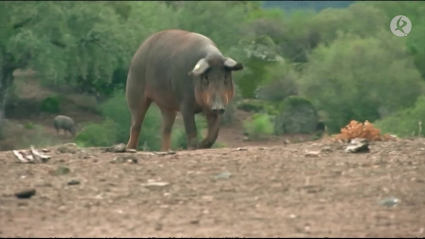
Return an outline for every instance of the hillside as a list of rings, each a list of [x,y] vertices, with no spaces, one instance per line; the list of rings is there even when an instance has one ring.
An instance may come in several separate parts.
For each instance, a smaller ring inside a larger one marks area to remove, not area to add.
[[[344,152],[345,145],[322,142],[292,144],[269,147],[228,148],[192,151],[181,151],[174,154],[156,154],[149,152],[125,153],[106,153],[97,148],[83,150],[72,146],[63,146],[46,150],[51,159],[43,164],[26,164],[16,163],[12,152],[0,152],[0,165],[3,170],[2,182],[0,186],[0,236],[5,237],[86,237],[239,237],[424,237],[425,207],[425,139],[406,139],[395,142],[372,143],[370,153],[350,154]],[[14,194],[24,189],[36,189],[35,195],[29,199],[17,199]],[[322,150],[319,157],[306,157],[306,150]],[[128,159],[138,163],[119,163]]]

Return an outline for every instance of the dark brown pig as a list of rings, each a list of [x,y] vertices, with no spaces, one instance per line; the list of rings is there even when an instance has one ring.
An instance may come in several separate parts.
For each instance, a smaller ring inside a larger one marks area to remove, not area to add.
[[[205,148],[210,148],[215,142],[218,136],[220,116],[225,112],[226,106],[232,99],[234,95],[234,87],[232,77],[232,71],[243,70],[243,65],[228,57],[224,56],[211,39],[197,33],[180,30],[165,30],[152,35],[145,40],[136,52],[131,62],[127,80],[126,93],[127,102],[132,115],[130,138],[127,145],[127,149],[136,149],[141,128],[145,115],[152,102],[156,103],[161,110],[163,121],[161,151],[170,150],[170,136],[177,112],[182,112],[186,134],[188,149]],[[195,122],[195,115],[202,112],[206,115],[208,126],[208,135],[198,145],[197,136],[197,130]]]

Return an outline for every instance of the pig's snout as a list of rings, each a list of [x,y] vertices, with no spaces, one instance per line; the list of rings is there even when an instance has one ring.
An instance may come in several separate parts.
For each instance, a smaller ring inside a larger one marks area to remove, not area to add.
[[[211,109],[211,111],[215,114],[220,115],[224,114],[225,110],[225,107],[220,97],[216,97],[216,99],[213,103]]]
[[[225,110],[224,108],[212,108],[212,112],[215,114],[221,115],[224,114]]]

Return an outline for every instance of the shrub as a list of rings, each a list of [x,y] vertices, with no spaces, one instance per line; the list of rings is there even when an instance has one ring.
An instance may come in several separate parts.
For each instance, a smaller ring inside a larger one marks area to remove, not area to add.
[[[387,133],[395,134],[400,137],[411,136],[425,136],[424,130],[421,128],[425,122],[425,95],[421,95],[418,99],[413,107],[397,112],[380,120],[373,122],[377,127],[381,129],[382,132]]]
[[[263,109],[263,105],[261,101],[257,100],[242,100],[244,101],[240,101],[237,105],[237,109],[239,109],[248,112],[258,112],[262,110]]]
[[[273,134],[273,125],[270,119],[269,115],[265,114],[255,114],[252,119],[246,120],[243,124],[245,131],[251,139],[261,139],[265,137]]]
[[[261,100],[274,101],[281,101],[289,96],[297,94],[297,90],[296,81],[299,77],[297,73],[293,70],[286,66],[282,64],[278,64],[267,68],[267,73],[264,77],[266,78],[265,83],[257,88],[254,93],[256,98]]]
[[[174,128],[172,132],[171,139],[172,149],[176,150],[181,149],[187,149],[187,145],[186,134],[184,127],[183,126],[177,127],[179,126],[175,127]],[[205,129],[207,125],[206,121],[204,117],[200,115],[196,115],[195,117],[195,121],[197,128],[198,135],[198,139],[199,143],[203,138],[203,134],[202,133]]]
[[[280,113],[276,118],[274,122],[274,128],[277,135],[288,133],[292,134],[295,133],[312,133],[316,131],[318,125],[318,121],[319,117],[315,108],[310,101],[304,98],[296,96],[290,96],[283,101],[278,108],[278,110]]]
[[[220,120],[220,124],[223,125],[230,125],[234,120],[238,102],[241,100],[241,96],[240,91],[236,84],[234,85],[235,89],[235,94],[233,100],[227,105],[225,113],[223,115]]]
[[[127,106],[125,95],[122,91],[117,91],[113,96],[99,107],[102,115],[107,119],[103,123],[99,124],[92,123],[85,126],[85,129],[77,136],[76,140],[77,142],[86,146],[108,146],[119,143],[128,143],[131,120],[131,114]],[[158,109],[155,105],[151,105],[144,119],[139,139],[139,150],[145,143],[150,150],[160,150],[161,120],[160,113]]]
[[[408,54],[400,39],[388,36],[388,32],[383,31],[381,35],[374,37],[361,38],[350,34],[341,35],[329,46],[321,46],[315,49],[310,57],[309,62],[303,72],[303,76],[298,82],[301,95],[311,99],[314,105],[327,113],[328,117],[327,125],[330,132],[337,132],[351,120],[355,119],[362,122],[366,120],[373,122],[381,116],[380,109],[385,109],[391,113],[412,106],[419,95],[423,93],[424,85],[419,72],[414,66],[412,58]]]
[[[119,91],[114,94],[112,98],[108,100],[99,107],[102,114],[106,119],[102,124],[92,123],[85,125],[85,129],[76,137],[76,141],[79,145],[90,146],[108,146],[119,143],[126,143],[129,139],[129,134],[131,122],[131,114],[127,106],[125,95],[122,91]],[[161,136],[162,120],[160,112],[157,106],[152,104],[147,112],[143,122],[139,139],[138,150],[145,150],[158,151],[161,147]],[[173,130],[171,138],[173,148],[187,148],[186,137],[184,129],[177,126]],[[201,139],[202,131],[206,127],[204,118],[199,115],[195,117],[199,136]]]
[[[40,110],[44,112],[53,113],[59,113],[60,111],[60,99],[56,96],[50,96],[41,101],[40,106]]]
[[[24,126],[24,128],[32,130],[30,129],[34,129],[35,125],[32,123],[26,123]]]

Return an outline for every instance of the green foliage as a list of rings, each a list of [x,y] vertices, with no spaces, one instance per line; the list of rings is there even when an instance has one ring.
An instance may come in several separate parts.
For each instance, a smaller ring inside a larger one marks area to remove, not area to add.
[[[277,64],[266,68],[266,72],[264,76],[264,83],[257,88],[254,93],[256,98],[258,99],[278,102],[283,100],[289,96],[297,94],[297,82],[299,75],[296,71],[284,64]]]
[[[59,113],[60,111],[60,101],[59,97],[55,96],[51,96],[47,97],[43,100],[40,103],[40,109],[42,112],[55,113]]]
[[[249,119],[244,122],[243,121],[243,126],[250,139],[261,139],[265,137],[273,134],[273,125],[271,121],[270,116],[266,114],[255,114],[252,119]]]
[[[185,130],[183,126],[179,126],[181,127],[175,127],[172,132],[171,139],[172,149],[187,149],[187,143],[186,134]],[[205,119],[204,117],[200,115],[196,115],[195,118],[195,122],[197,127],[198,137],[197,136],[198,140],[199,143],[203,139],[203,135],[202,132],[207,128],[207,124]]]
[[[232,124],[234,120],[238,102],[240,102],[241,98],[241,96],[239,88],[235,85],[235,92],[233,100],[227,105],[225,113],[223,115],[220,120],[220,124],[223,125],[228,125]]]
[[[30,129],[31,130],[35,128],[35,125],[32,123],[26,123],[24,126],[25,129]]]
[[[249,112],[259,112],[264,108],[263,103],[257,100],[243,100],[237,104],[237,108],[244,111]]]
[[[99,107],[102,114],[106,119],[102,124],[89,124],[85,127],[84,131],[77,136],[76,141],[79,141],[87,146],[108,146],[119,143],[128,143],[131,120],[131,114],[127,106],[125,95],[122,91],[117,91],[114,96]],[[159,110],[155,105],[151,105],[145,117],[139,139],[139,149],[146,143],[147,147],[151,150],[155,151],[160,149],[161,116]]]
[[[104,147],[114,145],[112,144],[118,143],[118,139],[119,135],[117,133],[119,127],[114,121],[110,119],[106,119],[103,123],[89,123],[83,126],[84,130],[80,133],[79,133],[75,139],[77,145],[88,147],[93,146],[100,146]]]
[[[318,115],[316,109],[309,100],[301,97],[295,96],[290,96],[283,101],[278,107],[279,115],[275,118],[274,123],[274,129],[276,134],[278,135],[286,133],[292,134],[295,133],[312,133],[316,131],[318,123]]]
[[[56,145],[60,143],[55,139],[52,137],[47,136],[44,134],[42,126],[38,125],[33,125],[33,127],[30,133],[26,134],[23,135],[19,144],[18,143],[18,148],[28,148],[32,145],[36,148],[41,148],[48,147]]]
[[[425,134],[423,127],[425,122],[425,96],[423,95],[417,98],[417,100],[414,106],[410,108],[402,110],[384,118],[380,120],[374,122],[374,124],[377,128],[381,129],[382,133],[388,133],[397,135],[399,137],[419,136],[423,137]]]
[[[423,84],[420,74],[413,64],[412,59],[406,53],[405,48],[398,38],[390,37],[388,32],[382,31],[380,38],[367,37],[363,39],[354,35],[342,35],[329,46],[321,46],[314,51],[299,83],[300,93],[311,100],[320,110],[325,110],[329,117],[328,125],[330,132],[336,132],[351,120],[365,121],[366,120],[373,121],[379,118],[382,109],[392,112],[411,106],[423,91]]]

